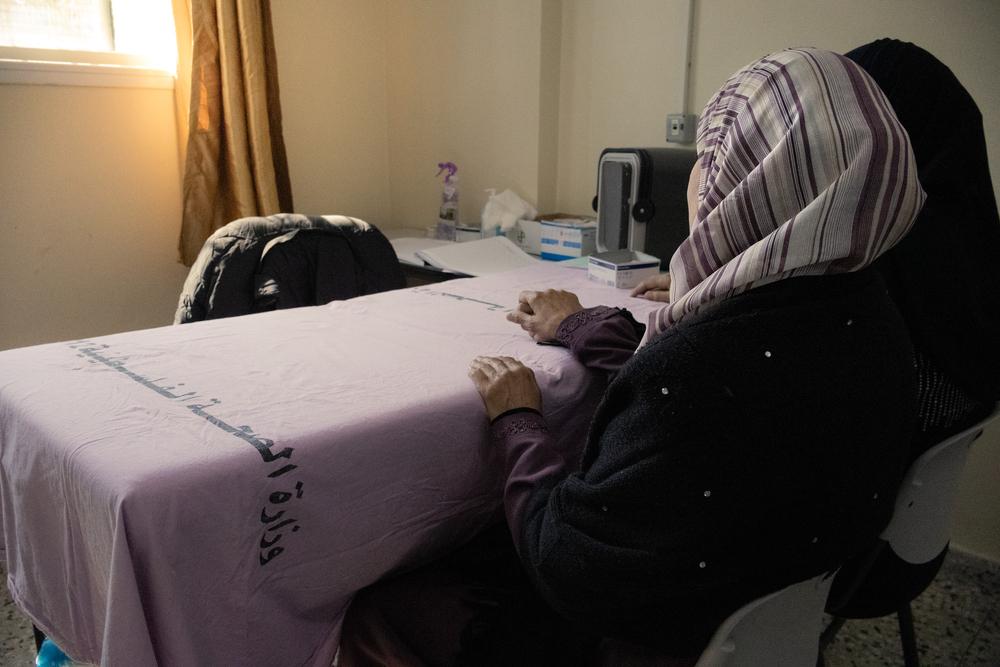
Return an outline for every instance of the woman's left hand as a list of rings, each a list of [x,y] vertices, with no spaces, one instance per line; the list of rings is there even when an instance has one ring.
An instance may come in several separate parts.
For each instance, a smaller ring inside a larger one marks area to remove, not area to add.
[[[530,408],[541,412],[541,394],[533,372],[530,368],[510,357],[476,357],[470,367],[469,376],[483,399],[488,417],[491,421],[504,412],[518,408]]]

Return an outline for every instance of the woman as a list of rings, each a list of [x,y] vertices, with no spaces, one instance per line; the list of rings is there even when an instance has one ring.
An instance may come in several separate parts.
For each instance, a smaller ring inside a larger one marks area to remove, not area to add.
[[[989,168],[981,113],[974,101],[947,66],[918,46],[892,39],[880,39],[846,54],[872,76],[892,105],[913,146],[919,178],[928,198],[909,234],[875,263],[906,323],[915,348],[919,383],[917,429],[910,453],[911,461],[930,447],[982,420],[994,409],[1000,393],[1000,279],[996,266],[1000,251],[1000,223]],[[835,582],[831,598],[836,614],[851,617],[872,617],[893,613],[921,593],[937,574],[947,550],[926,565],[909,565],[887,550],[880,554],[867,578],[846,603],[842,597],[853,585],[864,563],[845,565]],[[939,122],[944,113],[950,122]]]
[[[513,318],[537,340],[557,339],[589,366],[616,372],[594,418],[581,463],[572,471],[579,452],[555,451],[548,439],[540,394],[531,371],[511,358],[477,358],[469,373],[481,394],[506,466],[504,505],[513,545],[531,587],[518,589],[508,573],[497,587],[474,555],[429,576],[415,573],[361,595],[345,626],[342,664],[575,664],[600,655],[595,637],[610,637],[691,662],[726,615],[753,598],[836,567],[875,538],[889,517],[915,410],[912,351],[903,323],[870,264],[905,234],[923,201],[906,136],[877,86],[850,61],[829,52],[796,48],[757,61],[733,76],[705,108],[699,127],[699,159],[690,179],[691,234],[671,259],[671,304],[651,317],[645,346],[630,354],[644,330],[627,312],[609,308],[581,310],[574,296],[561,292],[525,293]],[[447,589],[447,628],[451,638],[406,630],[405,608],[415,617],[429,592]],[[527,643],[539,622],[555,629],[557,638],[514,656],[511,647]],[[526,609],[532,622],[517,622]]]

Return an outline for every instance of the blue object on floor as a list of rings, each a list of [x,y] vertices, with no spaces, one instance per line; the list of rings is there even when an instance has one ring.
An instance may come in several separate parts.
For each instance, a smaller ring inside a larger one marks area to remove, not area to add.
[[[53,642],[47,637],[42,643],[35,661],[36,667],[67,667],[73,664],[73,660],[69,657]]]

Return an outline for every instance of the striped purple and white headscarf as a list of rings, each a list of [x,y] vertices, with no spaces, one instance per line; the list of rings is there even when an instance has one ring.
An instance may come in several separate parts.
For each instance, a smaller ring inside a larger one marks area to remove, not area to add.
[[[698,127],[698,156],[701,172],[698,188],[699,207],[691,233],[671,258],[671,304],[650,316],[649,335],[659,333],[707,304],[789,277],[855,271],[867,266],[907,233],[924,200],[908,138],[879,87],[859,66],[839,54],[808,48],[780,51],[749,65],[731,77],[705,107]]]

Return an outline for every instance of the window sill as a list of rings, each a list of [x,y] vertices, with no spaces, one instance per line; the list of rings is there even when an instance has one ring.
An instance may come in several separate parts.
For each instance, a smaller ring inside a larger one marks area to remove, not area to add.
[[[165,71],[147,67],[97,64],[87,64],[64,62],[48,62],[0,58],[0,84],[84,86],[142,88],[174,89],[175,77]]]

